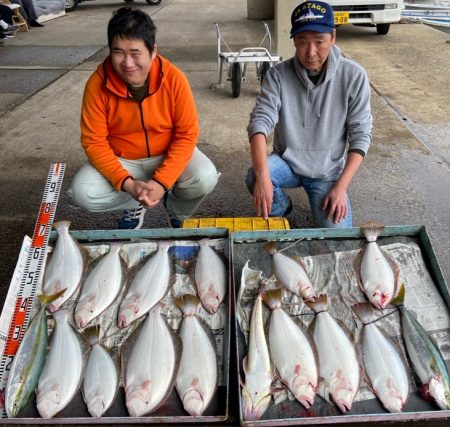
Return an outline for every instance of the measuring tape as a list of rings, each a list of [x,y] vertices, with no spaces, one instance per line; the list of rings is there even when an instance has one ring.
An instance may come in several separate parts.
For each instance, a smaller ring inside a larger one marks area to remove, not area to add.
[[[29,323],[35,297],[43,270],[47,247],[62,184],[66,163],[51,163],[33,235],[17,290],[9,288],[7,302],[10,297],[9,292],[13,291],[13,311],[10,322],[0,361],[0,390],[4,392],[7,382],[10,367],[19,347],[20,343]],[[2,418],[6,417],[6,411],[2,408]]]

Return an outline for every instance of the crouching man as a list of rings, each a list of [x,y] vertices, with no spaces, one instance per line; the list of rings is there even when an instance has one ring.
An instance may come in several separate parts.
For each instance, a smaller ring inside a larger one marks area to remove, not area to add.
[[[196,146],[199,133],[198,117],[192,93],[187,79],[181,71],[158,53],[155,41],[156,28],[150,17],[142,11],[124,7],[115,12],[108,25],[108,42],[110,54],[91,76],[86,84],[81,111],[81,142],[89,161],[75,175],[69,193],[78,205],[92,212],[123,210],[123,216],[118,225],[122,229],[137,229],[142,227],[145,211],[159,205],[168,214],[171,227],[178,227],[181,221],[190,217],[205,196],[213,190],[220,175],[213,164]]]

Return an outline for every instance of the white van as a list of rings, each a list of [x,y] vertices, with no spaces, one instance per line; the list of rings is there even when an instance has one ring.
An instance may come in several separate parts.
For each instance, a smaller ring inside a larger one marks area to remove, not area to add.
[[[325,0],[332,6],[335,17],[335,22],[337,26],[347,24],[351,24],[365,26],[376,26],[377,34],[384,35],[388,33],[391,23],[399,22],[401,18],[401,12],[404,6],[402,0],[329,0]]]

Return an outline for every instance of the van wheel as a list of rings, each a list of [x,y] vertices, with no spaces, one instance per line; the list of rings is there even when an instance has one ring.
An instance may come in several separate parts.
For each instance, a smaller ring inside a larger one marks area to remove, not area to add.
[[[377,24],[376,27],[378,36],[379,35],[385,35],[389,32],[390,26],[390,24]]]

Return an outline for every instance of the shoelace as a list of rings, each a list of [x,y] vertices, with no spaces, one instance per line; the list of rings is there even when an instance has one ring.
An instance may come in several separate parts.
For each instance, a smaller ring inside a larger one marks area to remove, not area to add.
[[[142,211],[142,207],[140,207],[140,208],[128,210],[125,210],[123,216],[122,220],[125,221],[132,221],[139,217]]]

